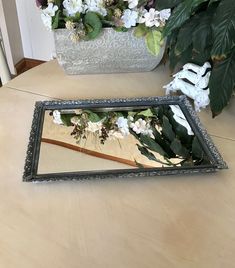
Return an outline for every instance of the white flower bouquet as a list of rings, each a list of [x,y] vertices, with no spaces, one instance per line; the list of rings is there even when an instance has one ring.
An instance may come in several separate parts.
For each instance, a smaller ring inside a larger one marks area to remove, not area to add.
[[[42,11],[41,18],[47,29],[51,30],[61,28],[66,28],[71,31],[70,37],[73,42],[76,42],[80,40],[92,40],[99,36],[102,30],[102,28],[111,27],[116,31],[125,32],[134,27],[135,27],[134,33],[136,37],[143,37],[145,38],[148,50],[154,55],[158,55],[162,45],[163,45],[162,30],[171,14],[171,9],[156,10],[156,5],[154,0],[89,0],[36,0],[37,5]]]

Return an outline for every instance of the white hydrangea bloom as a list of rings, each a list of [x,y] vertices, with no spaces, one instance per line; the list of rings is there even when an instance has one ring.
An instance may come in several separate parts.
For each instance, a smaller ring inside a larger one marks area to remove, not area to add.
[[[103,122],[102,121],[96,122],[90,122],[89,120],[87,127],[85,129],[86,131],[94,133],[96,132],[100,132],[102,128],[103,124],[102,126]]]
[[[124,27],[127,28],[131,28],[132,26],[136,26],[137,21],[138,17],[138,12],[130,10],[131,9],[126,9],[124,12],[122,17],[121,18],[124,24]]]
[[[185,127],[187,130],[188,135],[194,135],[194,134],[191,128],[182,111],[178,105],[170,105],[170,107],[172,111],[174,114],[173,116],[176,122]]]
[[[64,14],[67,16],[73,16],[77,13],[82,13],[84,10],[84,6],[82,2],[82,0],[64,0],[63,3],[64,9],[65,7],[64,12]]]
[[[137,134],[141,134],[151,136],[149,137],[154,138],[153,132],[151,128],[150,124],[141,118],[139,118],[135,123],[131,123],[130,126],[135,133]]]
[[[58,110],[54,110],[53,113],[53,121],[55,124],[62,125],[63,123],[63,121],[61,119],[61,114]]]
[[[160,19],[162,22],[166,22],[169,18],[171,14],[171,9],[164,9],[162,10],[161,10],[159,15]]]
[[[42,11],[41,18],[45,26],[48,30],[51,30],[52,28],[52,17],[55,16],[56,11],[58,10],[58,6],[57,5],[53,5],[53,3],[49,3],[47,8],[43,9]]]
[[[144,24],[148,27],[152,27],[154,26],[159,27],[160,25],[160,12],[154,9],[155,8],[150,8],[149,12],[145,12],[140,19],[141,22],[139,23],[146,23]]]
[[[138,0],[125,0],[123,1],[128,1],[128,6],[131,10],[132,9],[136,7],[137,7],[138,3]]]
[[[85,9],[86,13],[88,11],[96,12],[102,15],[102,16],[106,16],[107,14],[107,10],[105,8],[105,4],[103,0],[85,0]]]
[[[117,125],[120,132],[125,136],[129,135],[129,132],[128,119],[127,119],[123,117],[119,117],[116,122],[116,126]]]

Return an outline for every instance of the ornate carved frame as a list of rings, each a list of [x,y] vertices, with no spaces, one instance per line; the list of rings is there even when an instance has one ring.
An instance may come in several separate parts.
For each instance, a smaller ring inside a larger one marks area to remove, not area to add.
[[[108,178],[121,178],[145,176],[178,175],[176,174],[191,174],[215,172],[219,169],[225,169],[227,166],[208,134],[206,130],[202,125],[197,115],[189,102],[185,96],[166,96],[164,97],[152,97],[128,99],[106,99],[84,100],[56,101],[50,101],[36,102],[35,107],[32,124],[24,170],[23,181],[30,182],[56,181],[61,180],[101,179]],[[181,167],[159,168],[114,170],[106,171],[94,171],[72,172],[61,173],[41,174],[37,174],[38,163],[39,159],[42,130],[45,110],[91,108],[133,107],[144,106],[156,106],[158,105],[179,105],[181,108],[193,131],[198,138],[201,145],[207,154],[211,162],[211,165],[206,165],[191,167]]]

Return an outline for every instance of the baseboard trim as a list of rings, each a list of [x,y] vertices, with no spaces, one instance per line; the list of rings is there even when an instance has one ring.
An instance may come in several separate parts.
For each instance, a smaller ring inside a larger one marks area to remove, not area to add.
[[[15,67],[17,74],[18,75],[28,70],[41,64],[45,62],[45,61],[38,60],[34,59],[26,58],[24,58],[18,62],[15,66]]]

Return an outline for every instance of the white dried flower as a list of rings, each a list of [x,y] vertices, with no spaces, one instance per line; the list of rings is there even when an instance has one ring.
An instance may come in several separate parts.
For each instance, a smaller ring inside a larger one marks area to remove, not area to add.
[[[61,119],[61,114],[58,110],[54,110],[53,113],[53,122],[56,124],[63,125],[63,121]]]
[[[85,0],[85,9],[86,13],[88,11],[96,12],[103,16],[106,16],[107,14],[107,10],[105,8],[105,2],[102,0]]]
[[[132,26],[136,26],[137,21],[138,17],[138,12],[128,9],[127,8],[124,12],[122,17],[121,18],[124,24],[124,27],[127,28],[131,28]]]
[[[154,138],[153,132],[149,123],[150,122],[147,122],[141,118],[140,118],[135,122],[130,124],[130,126],[135,133],[137,134],[141,134],[151,136],[149,137]]]
[[[128,6],[131,10],[132,9],[136,7],[137,7],[138,3],[138,0],[125,0],[123,1],[128,1]]]
[[[75,23],[71,21],[67,21],[65,25],[65,27],[69,30],[73,30],[76,26],[76,24]]]
[[[67,16],[73,16],[77,13],[82,13],[84,10],[84,6],[82,2],[82,0],[64,0],[63,3],[64,9],[65,7],[64,14]]]
[[[91,122],[89,121],[86,128],[85,129],[86,131],[94,133],[95,132],[101,132],[101,130],[103,126],[103,121],[95,122]]]
[[[161,10],[159,15],[160,19],[162,22],[166,22],[169,18],[171,15],[171,9],[164,9],[162,10]]]
[[[70,38],[73,43],[77,43],[80,39],[80,37],[78,33],[75,32],[70,34]]]
[[[119,139],[123,139],[124,137],[123,133],[119,132],[121,131],[110,130],[108,134],[108,136],[109,134],[108,139],[112,140]]]
[[[80,125],[80,120],[78,116],[75,116],[70,119],[70,120],[72,124],[76,125]]]
[[[117,125],[120,132],[125,136],[129,135],[129,130],[128,121],[127,119],[123,117],[119,117],[116,122],[116,126]]]

